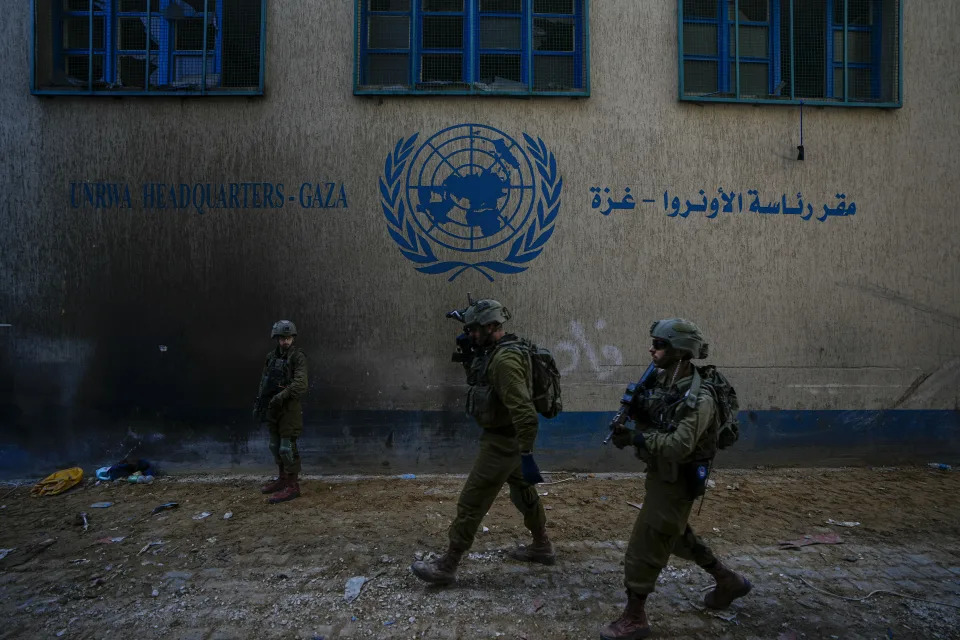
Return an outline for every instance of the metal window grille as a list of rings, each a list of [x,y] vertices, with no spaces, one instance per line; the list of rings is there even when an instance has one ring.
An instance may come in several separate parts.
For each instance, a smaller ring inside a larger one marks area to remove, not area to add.
[[[588,0],[357,0],[357,17],[355,93],[456,94],[510,94],[589,95],[588,34]]]
[[[39,94],[96,95],[153,95],[262,94],[266,0],[33,0],[33,53],[32,90]]]
[[[679,0],[680,23],[680,93],[682,99],[701,100],[828,104],[867,106],[901,106],[901,0]]]

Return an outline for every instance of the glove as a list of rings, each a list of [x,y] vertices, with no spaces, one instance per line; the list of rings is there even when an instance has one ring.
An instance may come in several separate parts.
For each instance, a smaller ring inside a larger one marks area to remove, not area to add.
[[[525,453],[521,453],[521,471],[523,479],[528,483],[534,485],[544,481],[539,469],[533,457],[532,453],[528,452]]]
[[[281,438],[280,442],[279,453],[280,457],[286,460],[292,460],[293,458],[292,442],[290,438]]]
[[[637,432],[628,428],[620,427],[614,430],[611,440],[618,449],[622,449],[633,444],[634,442],[634,438]]]

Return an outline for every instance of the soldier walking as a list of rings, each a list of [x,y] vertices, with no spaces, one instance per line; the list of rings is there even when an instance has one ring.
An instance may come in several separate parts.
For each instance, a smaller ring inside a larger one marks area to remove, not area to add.
[[[709,467],[718,447],[718,420],[713,394],[690,360],[707,356],[707,346],[698,327],[691,322],[676,317],[655,322],[651,328],[652,345],[649,350],[657,370],[656,380],[631,417],[638,423],[637,431],[620,426],[613,431],[612,440],[618,448],[634,447],[636,455],[647,464],[644,501],[634,526],[625,557],[625,583],[628,601],[620,618],[604,628],[600,633],[602,640],[633,640],[648,637],[650,629],[645,612],[646,598],[654,591],[657,579],[672,554],[694,562],[715,578],[717,584],[704,598],[705,606],[721,610],[751,590],[750,582],[721,563],[687,523],[695,498],[702,495]]]
[[[546,515],[535,486],[543,480],[532,454],[539,424],[537,412],[530,393],[532,374],[529,356],[516,335],[504,333],[503,324],[511,317],[509,312],[499,301],[487,299],[472,303],[463,314],[465,331],[469,331],[476,353],[471,362],[463,361],[468,374],[467,410],[482,428],[479,453],[458,499],[457,514],[448,530],[449,546],[443,555],[432,560],[414,562],[411,569],[418,578],[432,584],[448,584],[454,581],[456,571],[462,557],[472,545],[477,530],[504,483],[509,484],[510,499],[523,516],[525,526],[532,532],[533,544],[517,548],[510,554],[514,559],[550,565],[555,563],[554,549],[546,531]]]
[[[293,345],[297,332],[295,325],[289,320],[280,320],[273,325],[270,339],[276,339],[277,346],[267,353],[261,379],[260,388],[254,409],[255,418],[269,427],[269,447],[278,466],[278,477],[262,486],[261,493],[271,494],[268,503],[278,503],[291,500],[300,496],[298,477],[301,470],[301,460],[297,442],[303,428],[301,398],[307,390],[307,359],[303,352]]]

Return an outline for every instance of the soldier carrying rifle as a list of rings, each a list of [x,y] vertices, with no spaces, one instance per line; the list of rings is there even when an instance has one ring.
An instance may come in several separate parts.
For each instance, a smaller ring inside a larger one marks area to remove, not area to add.
[[[709,608],[722,609],[751,590],[750,582],[721,563],[687,524],[694,500],[703,494],[711,463],[718,449],[728,446],[737,439],[736,414],[736,395],[723,376],[712,367],[697,368],[690,361],[694,358],[706,358],[708,349],[699,328],[691,322],[676,317],[655,322],[651,328],[652,345],[649,349],[655,369],[635,386],[631,384],[632,401],[623,401],[629,415],[637,424],[637,430],[626,428],[623,420],[614,419],[612,441],[618,448],[633,447],[637,456],[647,464],[644,501],[631,535],[625,558],[625,583],[628,601],[621,617],[600,631],[602,640],[633,640],[648,637],[650,630],[645,611],[646,598],[654,591],[658,576],[672,554],[694,562],[716,579],[715,588],[705,595],[704,603]]]

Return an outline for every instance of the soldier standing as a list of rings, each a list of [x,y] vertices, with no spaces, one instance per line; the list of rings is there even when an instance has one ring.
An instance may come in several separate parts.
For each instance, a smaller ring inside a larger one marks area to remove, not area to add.
[[[644,609],[647,596],[653,592],[659,574],[672,554],[694,562],[715,578],[717,584],[704,598],[705,606],[720,610],[751,590],[750,582],[721,563],[687,523],[695,498],[703,494],[710,463],[717,450],[718,423],[713,395],[690,360],[707,356],[707,346],[697,325],[683,319],[673,318],[655,322],[651,328],[652,345],[649,350],[657,370],[656,380],[632,416],[639,426],[636,431],[621,426],[613,431],[612,440],[618,448],[633,446],[637,456],[647,464],[644,501],[631,535],[625,558],[625,583],[628,601],[622,616],[601,631],[602,640],[634,640],[647,637],[651,632]]]
[[[276,339],[278,345],[267,354],[262,374],[260,388],[254,410],[255,419],[268,424],[270,437],[269,446],[279,469],[277,478],[261,487],[261,493],[272,494],[267,502],[274,503],[284,502],[299,497],[300,493],[298,478],[301,468],[301,460],[297,444],[297,440],[303,429],[301,398],[307,390],[307,359],[303,352],[293,345],[297,332],[295,325],[289,320],[280,320],[273,325],[270,339]]]
[[[530,392],[532,375],[529,355],[519,347],[520,341],[516,335],[505,333],[502,325],[510,318],[510,312],[496,300],[478,300],[464,311],[464,329],[469,332],[477,353],[471,362],[463,362],[468,374],[467,410],[482,428],[479,453],[458,499],[457,514],[448,530],[449,546],[443,555],[433,560],[414,562],[411,569],[418,578],[433,584],[448,584],[454,581],[455,573],[463,555],[472,545],[477,530],[504,483],[509,484],[510,499],[523,516],[525,526],[532,532],[533,544],[514,549],[510,556],[516,559],[550,565],[555,562],[554,550],[546,531],[546,516],[535,485],[543,480],[532,454],[539,424],[538,417]]]

